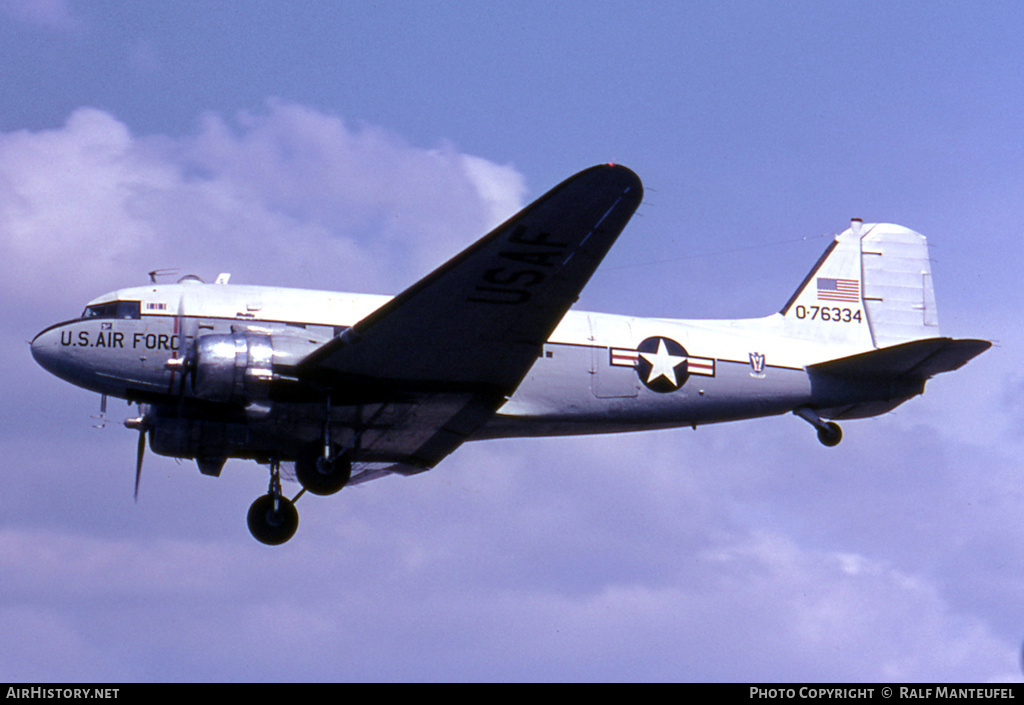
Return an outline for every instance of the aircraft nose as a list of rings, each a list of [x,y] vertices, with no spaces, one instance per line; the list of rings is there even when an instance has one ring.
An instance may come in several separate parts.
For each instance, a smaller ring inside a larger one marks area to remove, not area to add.
[[[118,375],[123,373],[123,365],[119,366],[120,360],[116,354],[120,348],[122,338],[113,331],[95,326],[90,329],[79,320],[54,325],[40,332],[30,343],[33,358],[45,370],[63,380],[92,391],[114,394],[123,393],[124,387],[120,383]],[[114,348],[111,355],[110,347]]]
[[[39,333],[31,342],[31,352],[36,362],[50,373],[60,376],[59,370],[61,369],[64,356],[60,342],[60,331],[55,327],[50,327]]]

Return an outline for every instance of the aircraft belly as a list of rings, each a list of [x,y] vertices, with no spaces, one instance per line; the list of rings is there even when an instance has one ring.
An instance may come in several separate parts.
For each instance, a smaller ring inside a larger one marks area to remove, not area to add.
[[[749,363],[715,359],[714,377],[692,375],[675,391],[660,393],[639,385],[636,397],[599,398],[592,393],[590,375],[569,364],[554,366],[543,360],[536,365],[512,398],[474,438],[494,438],[520,436],[572,435],[647,430],[714,423],[785,413],[809,402],[811,398],[811,385],[805,370],[766,366],[755,372]]]
[[[301,403],[271,403],[265,412],[255,416],[239,406],[223,405],[200,407],[171,403],[152,407],[151,418],[153,452],[174,457],[224,457],[293,460],[309,445],[322,442],[326,408],[323,404]],[[354,460],[361,462],[401,462],[428,465],[451,444],[460,444],[477,428],[472,420],[481,402],[474,394],[435,394],[408,401],[332,407],[330,419],[331,442],[350,451]]]

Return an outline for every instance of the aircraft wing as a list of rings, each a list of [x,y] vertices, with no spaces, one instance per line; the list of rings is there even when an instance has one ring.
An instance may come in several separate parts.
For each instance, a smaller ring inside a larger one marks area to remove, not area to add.
[[[346,394],[369,401],[400,400],[405,416],[396,419],[370,443],[384,452],[394,438],[396,460],[424,468],[434,465],[480,427],[513,392],[539,356],[545,342],[578,295],[641,202],[643,190],[639,178],[626,167],[600,164],[569,178],[458,255],[310,355],[298,365],[298,373],[328,386],[336,403],[343,403]]]

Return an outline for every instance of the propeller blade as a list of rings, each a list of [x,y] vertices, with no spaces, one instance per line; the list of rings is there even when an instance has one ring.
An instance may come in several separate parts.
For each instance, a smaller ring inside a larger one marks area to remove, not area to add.
[[[179,300],[178,309],[175,320],[174,327],[174,332],[177,338],[177,349],[174,354],[175,357],[180,357],[182,361],[179,371],[179,377],[178,392],[179,396],[183,396],[185,389],[185,382],[187,374],[187,342],[184,330],[184,294],[182,294]]]
[[[145,450],[146,440],[146,432],[144,428],[139,431],[139,439],[137,449],[137,453],[135,479],[134,496],[135,501],[137,502],[138,498],[142,467]]]
[[[195,356],[195,343],[197,335],[197,321],[187,318],[185,314],[185,296],[183,292],[179,300],[177,315],[175,319],[175,333],[178,339],[178,348],[175,354],[181,361],[179,368],[180,372],[178,394],[183,398],[190,375],[194,378]]]

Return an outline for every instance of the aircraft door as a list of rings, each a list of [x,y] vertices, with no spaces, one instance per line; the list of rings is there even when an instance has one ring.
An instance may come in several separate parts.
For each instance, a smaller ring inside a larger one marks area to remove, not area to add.
[[[590,315],[589,320],[592,357],[591,368],[591,386],[594,396],[598,398],[620,398],[637,397],[639,388],[639,379],[633,366],[612,365],[612,348],[630,349],[634,347],[629,319],[614,316]]]

